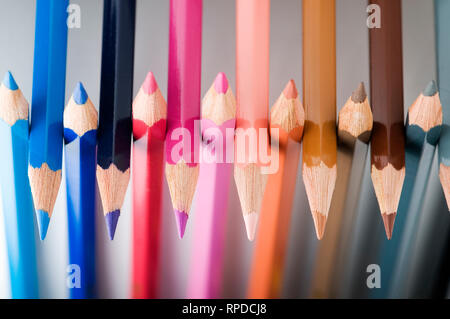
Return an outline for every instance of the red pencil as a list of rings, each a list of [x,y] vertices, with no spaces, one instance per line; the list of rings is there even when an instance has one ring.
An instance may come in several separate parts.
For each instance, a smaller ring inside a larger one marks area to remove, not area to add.
[[[166,127],[167,105],[158,87],[153,74],[149,72],[133,103],[133,135],[134,139],[133,150],[132,176],[133,180],[133,255],[132,278],[132,298],[156,298],[158,286],[159,268],[160,231],[164,148],[164,143]]]

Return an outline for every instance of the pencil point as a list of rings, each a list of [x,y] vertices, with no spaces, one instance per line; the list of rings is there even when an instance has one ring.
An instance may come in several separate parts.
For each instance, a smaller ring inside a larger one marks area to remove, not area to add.
[[[389,241],[392,237],[393,229],[396,216],[396,213],[393,213],[389,214],[383,213],[382,216],[383,221],[385,229],[386,235]]]
[[[143,89],[145,93],[149,95],[154,93],[158,88],[158,86],[155,78],[153,73],[149,71],[144,82],[142,85],[142,89]]]
[[[188,216],[185,212],[174,209],[175,217],[178,231],[179,237],[181,240],[183,238],[185,231],[188,218]]]
[[[367,96],[365,89],[364,83],[362,82],[361,81],[357,89],[353,93],[351,98],[353,102],[358,103],[363,103]]]
[[[246,230],[249,241],[253,241],[254,240],[258,222],[258,214],[255,212],[250,212],[249,214],[245,215],[244,214],[244,218],[246,229]]]
[[[437,87],[435,81],[433,80],[429,82],[427,86],[423,92],[423,95],[426,96],[433,96],[435,95],[437,91]]]
[[[225,73],[221,72],[217,74],[217,76],[214,83],[214,86],[217,93],[221,93],[225,94],[227,92],[229,84],[226,76]]]
[[[46,212],[42,210],[38,210],[36,211],[38,227],[39,229],[40,239],[43,240],[45,239],[48,229],[50,220],[48,212]]]
[[[323,237],[325,229],[327,218],[327,217],[319,212],[312,212],[316,233],[318,240],[321,240]]]
[[[284,89],[283,92],[284,96],[288,99],[292,99],[297,98],[298,94],[298,93],[294,80],[291,79],[287,84]]]
[[[7,71],[4,77],[3,82],[3,83],[8,89],[13,90],[13,91],[18,89],[17,83],[16,82],[10,71]]]
[[[107,227],[108,233],[110,240],[113,240],[114,238],[117,225],[120,214],[120,210],[115,210],[115,211],[107,213],[105,216],[106,223]]]
[[[78,82],[76,85],[72,95],[74,100],[76,104],[80,105],[84,105],[86,102],[88,98],[87,92],[86,92],[84,87],[81,82]]]

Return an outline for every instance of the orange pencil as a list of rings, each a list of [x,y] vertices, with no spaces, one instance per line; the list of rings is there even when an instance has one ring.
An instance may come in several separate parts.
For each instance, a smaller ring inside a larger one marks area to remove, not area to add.
[[[280,295],[290,220],[300,154],[300,144],[303,133],[305,115],[294,81],[290,80],[284,90],[272,108],[270,120],[271,136],[277,138],[273,129],[278,129],[278,148],[272,146],[272,152],[277,152],[279,157],[279,169],[275,174],[269,175],[261,212],[261,218],[253,261],[248,296],[250,298],[279,298]]]
[[[248,237],[251,242],[254,238],[256,229],[267,177],[261,170],[264,164],[260,155],[267,154],[268,148],[267,130],[268,126],[269,70],[269,45],[270,23],[270,0],[236,0],[236,86],[237,108],[235,149],[236,157],[234,175],[239,197],[241,204]],[[265,136],[259,134],[265,132]]]

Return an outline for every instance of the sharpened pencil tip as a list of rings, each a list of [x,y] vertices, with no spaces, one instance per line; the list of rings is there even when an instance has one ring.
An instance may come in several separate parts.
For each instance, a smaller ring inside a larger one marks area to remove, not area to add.
[[[108,233],[110,240],[113,240],[114,238],[117,225],[119,217],[120,217],[120,210],[116,210],[106,214],[105,217]]]
[[[80,82],[79,81],[76,85],[72,95],[74,100],[76,104],[80,105],[84,105],[86,102],[88,98],[87,92],[86,92],[84,87],[82,83]]]
[[[365,89],[364,83],[362,82],[361,81],[357,89],[353,93],[351,98],[354,103],[363,103],[367,96]]]
[[[287,84],[284,89],[283,91],[283,95],[288,99],[293,99],[297,98],[298,94],[298,92],[295,83],[293,79],[291,79]]]
[[[423,95],[426,96],[433,96],[435,95],[437,91],[437,87],[435,81],[433,80],[431,81],[430,81],[425,89],[424,88]]]
[[[144,82],[142,85],[142,89],[143,89],[145,93],[149,95],[154,93],[158,88],[158,86],[155,78],[153,73],[149,71]]]
[[[42,210],[37,210],[36,213],[37,220],[39,231],[41,241],[42,240],[44,240],[47,234],[48,229],[49,225],[50,218],[48,212],[46,212]]]
[[[393,213],[389,214],[383,213],[382,216],[383,221],[385,229],[386,235],[389,241],[392,237],[395,219],[396,217],[396,213]]]
[[[4,77],[3,82],[3,83],[8,89],[13,90],[13,91],[18,89],[18,86],[15,80],[10,71],[7,71]]]
[[[215,79],[214,86],[217,93],[221,93],[225,94],[227,91],[229,86],[227,78],[224,72],[219,72]]]
[[[252,212],[244,216],[244,219],[246,228],[247,236],[249,240],[249,241],[253,241],[255,237],[258,221],[259,216],[258,215],[256,212]]]
[[[174,212],[177,226],[179,237],[181,240],[183,238],[185,231],[188,218],[188,214],[186,212],[177,210],[178,209],[174,209]]]
[[[316,233],[318,240],[320,240],[323,238],[326,224],[327,218],[327,217],[319,212],[312,212],[314,222]]]

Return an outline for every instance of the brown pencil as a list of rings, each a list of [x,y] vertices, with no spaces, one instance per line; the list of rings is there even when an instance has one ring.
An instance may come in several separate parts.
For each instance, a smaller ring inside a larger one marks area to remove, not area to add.
[[[402,51],[401,16],[401,0],[371,0],[370,3],[379,5],[383,14],[382,28],[371,28],[369,32],[371,94],[374,122],[371,143],[371,175],[376,195],[380,208],[386,232],[387,238],[391,238],[405,175],[405,145],[403,105]]]
[[[305,131],[303,143],[303,179],[313,217],[318,239],[323,237],[329,209],[335,185],[337,168],[336,167],[337,148],[336,139],[336,60],[335,37],[335,0],[303,0],[303,94],[306,113]]]
[[[336,188],[330,208],[330,216],[327,225],[327,231],[323,239],[320,244],[317,256],[315,272],[312,288],[312,293],[313,297],[326,298],[330,297],[331,288],[337,253],[341,228],[345,215],[352,212],[344,212],[354,155],[356,141],[359,140],[366,144],[369,142],[373,121],[372,113],[365,90],[363,82],[347,101],[339,113],[338,128],[338,141],[339,145],[338,149],[337,162],[338,169]],[[365,160],[365,153],[362,159]]]

